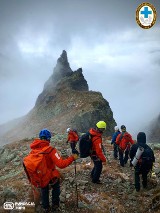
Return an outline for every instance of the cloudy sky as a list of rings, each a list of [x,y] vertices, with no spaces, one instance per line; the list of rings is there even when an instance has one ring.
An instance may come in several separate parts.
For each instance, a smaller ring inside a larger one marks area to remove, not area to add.
[[[70,65],[73,71],[82,66],[84,76],[88,82],[90,90],[100,91],[109,102],[118,125],[125,124],[130,132],[134,134],[143,129],[154,118],[160,113],[160,25],[160,4],[159,0],[150,0],[157,10],[157,23],[150,29],[146,30],[139,27],[135,20],[135,12],[139,4],[143,2],[138,0],[134,1],[121,0],[117,6],[117,0],[29,0],[0,0],[0,96],[1,97],[0,108],[1,115],[0,124],[26,114],[34,105],[37,97],[41,92],[45,82],[52,73],[57,59],[65,48],[67,52]]]

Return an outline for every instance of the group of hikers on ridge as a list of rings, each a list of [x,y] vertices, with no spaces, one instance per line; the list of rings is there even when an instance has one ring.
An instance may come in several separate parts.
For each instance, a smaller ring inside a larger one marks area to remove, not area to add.
[[[150,171],[152,171],[153,163],[155,162],[155,158],[153,150],[146,144],[146,134],[143,132],[139,132],[137,136],[137,143],[136,143],[132,140],[132,136],[126,131],[126,127],[122,124],[121,129],[122,132],[120,132],[118,126],[115,126],[115,133],[113,134],[111,144],[113,144],[113,155],[114,159],[118,159],[118,155],[119,157],[120,164],[123,168],[125,164],[127,164],[129,158],[130,156],[130,167],[134,166],[134,177],[136,193],[140,191],[140,175],[142,175],[142,182],[143,188],[147,188],[147,176]],[[144,149],[143,150],[143,151],[139,157],[140,158],[137,158],[137,154],[140,148]],[[136,165],[132,164],[134,159],[137,161]]]
[[[31,184],[33,189],[35,202],[39,202],[40,196],[41,198],[43,212],[54,212],[59,209],[60,201],[60,174],[56,167],[63,169],[70,165],[74,161],[81,157],[80,142],[85,140],[91,144],[91,149],[88,155],[90,156],[93,162],[94,166],[90,174],[91,181],[95,184],[101,184],[100,178],[102,171],[103,165],[106,165],[107,159],[104,153],[102,142],[102,136],[106,128],[106,122],[100,121],[96,123],[95,127],[90,129],[87,133],[79,137],[76,130],[69,128],[67,129],[68,137],[66,142],[70,143],[72,154],[68,157],[63,159],[56,149],[50,145],[51,136],[51,132],[47,129],[42,129],[39,134],[39,138],[35,139],[30,145],[31,151],[28,156],[25,157],[23,161],[23,165],[28,178]],[[123,168],[127,162],[130,155],[130,165],[132,166],[132,162],[136,155],[139,146],[143,147],[144,150],[148,150],[147,154],[148,156],[146,158],[146,151],[143,152],[141,158],[135,167],[135,188],[137,192],[140,190],[140,174],[142,174],[142,183],[144,188],[148,187],[147,186],[147,175],[152,168],[153,164],[155,160],[154,154],[152,150],[146,143],[146,137],[145,133],[141,132],[137,135],[137,143],[134,143],[130,134],[126,130],[126,128],[123,124],[121,127],[121,133],[116,125],[115,130],[112,139],[111,144],[113,144],[114,150],[114,158],[117,159],[119,155],[120,164]],[[50,208],[49,200],[49,188],[53,189],[52,190],[52,204]],[[40,189],[40,195],[36,198],[37,189]],[[76,148],[76,145],[79,140],[79,152]]]

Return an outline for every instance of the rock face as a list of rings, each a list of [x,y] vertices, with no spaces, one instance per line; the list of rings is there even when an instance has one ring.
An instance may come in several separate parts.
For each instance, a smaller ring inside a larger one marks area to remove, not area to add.
[[[151,142],[160,143],[160,113],[158,117],[158,118],[153,121],[153,122],[150,126],[149,141]]]
[[[5,124],[5,133],[0,131],[1,144],[9,143],[13,141],[20,140],[26,138],[31,138],[37,136],[38,132],[43,128],[47,128],[54,132],[60,133],[64,133],[68,127],[75,128],[81,132],[86,132],[90,127],[94,127],[99,120],[103,120],[107,122],[107,129],[106,134],[111,135],[114,127],[116,123],[113,117],[113,114],[108,102],[104,99],[101,93],[97,92],[89,91],[87,82],[84,77],[82,72],[82,68],[80,68],[76,71],[72,71],[68,62],[67,55],[66,51],[63,51],[61,56],[57,61],[56,67],[55,67],[51,76],[44,85],[44,89],[37,99],[34,107],[27,115],[19,119],[15,121],[17,122],[12,121],[12,126],[9,121],[9,123]],[[1,125],[1,129],[3,129],[3,125]]]

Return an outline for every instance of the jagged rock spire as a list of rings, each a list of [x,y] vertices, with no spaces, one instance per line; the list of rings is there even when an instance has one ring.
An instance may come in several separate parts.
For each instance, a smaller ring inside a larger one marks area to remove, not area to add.
[[[56,66],[53,71],[53,77],[52,77],[54,82],[56,83],[58,81],[62,78],[66,76],[69,76],[73,72],[70,67],[67,56],[67,53],[64,49],[60,57],[58,58]]]
[[[62,78],[66,76],[70,76],[73,72],[70,67],[67,56],[67,52],[64,50],[63,49],[61,56],[58,58],[57,63],[54,69],[53,68],[53,73],[52,75],[45,84],[44,87],[45,90],[50,90],[54,87],[55,87],[58,81],[62,79]]]
[[[58,63],[62,64],[66,66],[67,65],[69,67],[68,59],[67,54],[68,53],[64,50],[63,49],[61,56],[58,58],[57,63]]]

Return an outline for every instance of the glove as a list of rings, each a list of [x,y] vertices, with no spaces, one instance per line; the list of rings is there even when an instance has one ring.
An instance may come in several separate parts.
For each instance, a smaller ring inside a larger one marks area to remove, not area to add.
[[[76,154],[79,155],[79,153],[75,148],[72,152],[72,154]]]
[[[113,145],[113,142],[111,142],[111,145]]]
[[[74,160],[77,160],[79,156],[76,154],[71,155],[73,156]]]

